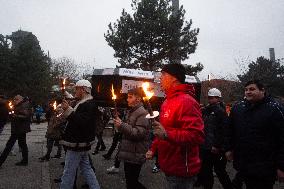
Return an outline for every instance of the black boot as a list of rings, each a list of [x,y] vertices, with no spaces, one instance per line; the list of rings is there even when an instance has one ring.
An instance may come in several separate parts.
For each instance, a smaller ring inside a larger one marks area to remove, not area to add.
[[[21,161],[16,163],[15,165],[18,166],[27,166],[28,165],[28,161],[26,160],[21,160]]]

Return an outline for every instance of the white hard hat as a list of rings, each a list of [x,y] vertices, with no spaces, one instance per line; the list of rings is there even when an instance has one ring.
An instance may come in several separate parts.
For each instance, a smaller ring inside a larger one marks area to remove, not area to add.
[[[76,82],[75,86],[78,87],[83,87],[92,88],[92,87],[91,83],[87,80],[80,80]]]
[[[217,89],[217,88],[213,88],[208,91],[208,96],[213,97],[220,97],[221,99],[222,96],[220,90]]]

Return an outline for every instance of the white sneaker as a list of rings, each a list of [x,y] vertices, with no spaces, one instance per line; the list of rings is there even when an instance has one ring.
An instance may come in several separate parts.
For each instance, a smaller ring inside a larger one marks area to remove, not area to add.
[[[119,172],[119,168],[117,168],[113,166],[107,169],[107,171],[108,174],[115,174]]]

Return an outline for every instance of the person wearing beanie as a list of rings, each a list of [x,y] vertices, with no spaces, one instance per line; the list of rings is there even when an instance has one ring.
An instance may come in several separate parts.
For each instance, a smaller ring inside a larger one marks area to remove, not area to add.
[[[160,82],[162,90],[166,93],[166,98],[161,107],[160,116],[160,122],[155,121],[153,124],[153,133],[155,134],[156,138],[151,146],[156,147],[161,170],[164,172],[170,189],[176,189],[181,188],[192,189],[201,166],[201,163],[199,157],[199,146],[204,142],[203,123],[199,104],[195,99],[195,92],[193,86],[189,84],[185,84],[185,69],[183,65],[174,63],[172,64],[168,64],[163,67]],[[151,159],[153,156],[154,149],[150,149],[146,154],[146,158]]]

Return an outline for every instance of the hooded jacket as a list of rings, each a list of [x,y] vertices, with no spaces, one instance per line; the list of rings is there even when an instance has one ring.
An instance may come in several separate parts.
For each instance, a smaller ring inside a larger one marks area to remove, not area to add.
[[[152,150],[153,152],[156,148],[158,152],[159,163],[162,170],[166,175],[170,176],[189,177],[197,175],[200,169],[201,163],[199,157],[199,146],[204,141],[203,124],[199,103],[194,98],[195,94],[193,86],[186,84],[181,84],[173,87],[166,93],[166,99],[161,106],[160,117],[160,122],[166,130],[168,136],[166,140],[155,139],[152,146]]]

